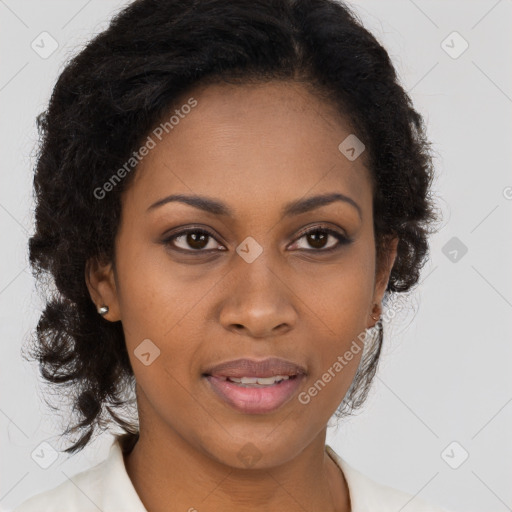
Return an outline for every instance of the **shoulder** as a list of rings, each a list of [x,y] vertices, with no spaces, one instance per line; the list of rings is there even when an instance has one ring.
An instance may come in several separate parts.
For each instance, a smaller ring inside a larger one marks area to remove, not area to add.
[[[96,512],[100,510],[104,512],[146,512],[146,511],[133,486],[125,469],[122,450],[118,442],[114,440],[107,458],[90,469],[78,473],[52,489],[39,493],[23,502],[13,512],[70,512]]]
[[[402,509],[407,505],[407,512],[448,512],[447,510],[434,506],[430,505],[419,498],[394,488],[379,483],[371,479],[351,466],[334,451],[330,446],[326,445],[326,450],[342,470],[348,485],[352,508],[352,512],[395,512]]]
[[[75,475],[54,488],[35,495],[23,502],[19,507],[15,508],[13,512],[53,512],[62,511],[64,506],[68,512],[95,510],[99,509],[93,504],[94,496],[88,497],[88,489],[96,483],[101,482],[101,475],[104,464],[103,463],[95,467]]]

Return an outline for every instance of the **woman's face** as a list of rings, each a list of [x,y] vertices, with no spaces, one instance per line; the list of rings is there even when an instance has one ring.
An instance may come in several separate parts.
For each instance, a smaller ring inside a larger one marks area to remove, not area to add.
[[[121,222],[116,240],[115,272],[111,266],[98,268],[88,276],[88,285],[96,304],[106,303],[110,309],[105,318],[111,321],[121,320],[136,381],[141,431],[156,439],[179,439],[204,455],[234,467],[270,467],[291,459],[316,438],[325,434],[326,425],[348,390],[360,361],[362,335],[381,311],[373,308],[382,298],[394,258],[395,243],[388,264],[376,275],[371,182],[362,156],[354,160],[350,147],[337,148],[352,132],[328,107],[297,83],[275,82],[251,86],[219,85],[197,88],[182,101],[194,107],[180,109],[171,124],[150,134],[154,143],[138,166],[134,180],[123,196]],[[275,357],[289,364],[254,366],[240,361],[214,370],[214,366],[242,358],[259,362]],[[267,378],[259,382],[235,382],[243,377]],[[179,195],[183,200],[164,200]]]

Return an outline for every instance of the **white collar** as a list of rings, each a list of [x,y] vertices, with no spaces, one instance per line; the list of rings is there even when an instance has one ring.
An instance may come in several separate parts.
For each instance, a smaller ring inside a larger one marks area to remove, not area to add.
[[[65,506],[66,512],[81,512],[92,509],[104,512],[147,512],[127,473],[121,445],[116,437],[110,448],[107,458],[91,468],[75,475],[55,488],[32,497],[13,512],[39,512],[43,510],[50,512],[61,511]],[[430,506],[421,500],[398,490],[376,483],[352,467],[333,450],[330,446],[326,444],[326,451],[340,468],[347,482],[351,503],[351,512],[395,512],[407,506],[408,512],[447,512]],[[90,507],[93,503],[95,508]]]
[[[448,512],[430,505],[421,499],[399,490],[379,483],[371,479],[350,465],[343,459],[328,445],[325,446],[328,453],[341,469],[348,486],[351,504],[351,512],[395,512],[403,509],[407,506],[407,512]]]
[[[424,511],[435,512],[434,509],[417,498],[396,489],[375,482],[351,466],[328,445],[326,445],[326,451],[340,468],[344,476],[348,486],[351,504],[351,512],[383,512],[400,510],[410,501],[408,511]],[[116,439],[111,446],[108,458],[104,462],[105,466],[101,473],[105,477],[103,481],[105,490],[102,494],[103,506],[99,506],[103,512],[117,512],[125,509],[131,512],[147,512],[139,498],[127,473],[120,444]],[[108,492],[108,489],[119,489],[123,491],[119,493]]]

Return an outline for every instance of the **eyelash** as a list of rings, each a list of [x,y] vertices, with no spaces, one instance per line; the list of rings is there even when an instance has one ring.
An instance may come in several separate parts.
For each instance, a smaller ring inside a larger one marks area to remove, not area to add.
[[[304,231],[295,239],[293,243],[312,233],[322,233],[333,236],[337,241],[338,243],[328,249],[298,249],[306,252],[327,253],[331,253],[350,243],[351,239],[332,229],[320,226],[315,226]],[[197,228],[191,227],[174,234],[162,241],[163,244],[171,246],[173,250],[180,252],[201,254],[202,253],[207,253],[211,251],[219,251],[215,249],[206,250],[202,249],[189,249],[191,250],[173,247],[173,241],[178,238],[186,235],[190,233],[194,233],[207,236],[215,240],[216,240],[215,236],[210,232],[203,228]]]

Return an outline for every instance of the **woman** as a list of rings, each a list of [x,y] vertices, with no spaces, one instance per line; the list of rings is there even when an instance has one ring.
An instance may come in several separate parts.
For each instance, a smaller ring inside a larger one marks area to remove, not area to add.
[[[344,4],[328,0],[235,1],[231,0],[135,0],[62,71],[47,110],[39,119],[42,141],[35,177],[36,229],[30,240],[30,261],[38,278],[50,274],[59,293],[48,297],[33,352],[47,381],[66,386],[80,417],[65,433],[79,436],[66,451],[73,454],[85,447],[97,430],[112,424],[122,428],[104,462],[19,506],[18,511],[173,511],[318,510],[363,512],[436,509],[402,492],[375,483],[354,469],[325,443],[327,422],[335,412],[341,418],[363,403],[376,369],[383,340],[382,305],[391,294],[407,291],[416,284],[428,251],[427,238],[434,220],[430,191],[433,170],[422,119],[399,84],[387,53]],[[138,422],[125,411],[135,394]]]

